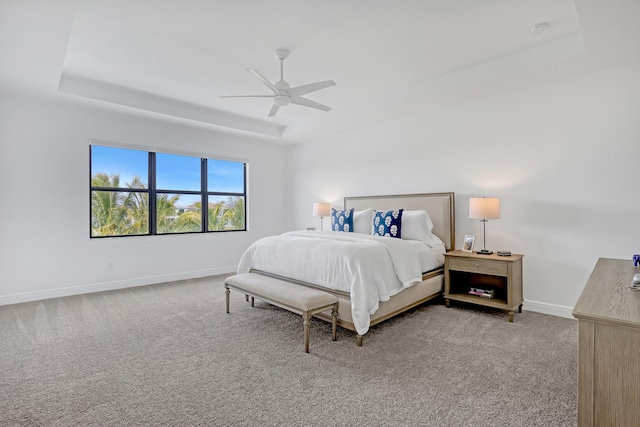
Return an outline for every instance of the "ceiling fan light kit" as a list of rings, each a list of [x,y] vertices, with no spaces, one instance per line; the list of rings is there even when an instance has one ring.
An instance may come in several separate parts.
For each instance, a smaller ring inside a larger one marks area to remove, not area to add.
[[[290,97],[282,95],[275,95],[274,98],[274,104],[280,107],[284,106],[289,105],[290,101]]]
[[[283,75],[283,66],[284,60],[289,56],[289,51],[285,49],[277,49],[275,52],[276,59],[280,60],[280,80],[274,83],[272,83],[263,76],[256,70],[251,68],[246,69],[252,74],[272,91],[273,95],[241,95],[221,96],[221,98],[246,97],[269,97],[274,99],[274,104],[269,114],[270,117],[275,116],[279,108],[290,104],[294,104],[330,112],[331,108],[323,104],[311,100],[302,96],[303,95],[329,87],[334,86],[336,83],[332,80],[323,81],[304,85],[291,88],[288,82],[285,81]]]

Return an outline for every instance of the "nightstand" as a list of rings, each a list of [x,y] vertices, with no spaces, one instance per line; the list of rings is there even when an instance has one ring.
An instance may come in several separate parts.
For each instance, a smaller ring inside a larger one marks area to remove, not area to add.
[[[450,301],[457,301],[495,308],[508,311],[509,322],[513,321],[514,313],[517,308],[521,314],[523,299],[522,270],[522,259],[524,255],[514,254],[505,257],[494,254],[488,255],[458,251],[452,251],[445,254],[445,296],[446,306],[450,308]],[[472,288],[488,290],[493,292],[492,298],[488,298],[469,294]]]

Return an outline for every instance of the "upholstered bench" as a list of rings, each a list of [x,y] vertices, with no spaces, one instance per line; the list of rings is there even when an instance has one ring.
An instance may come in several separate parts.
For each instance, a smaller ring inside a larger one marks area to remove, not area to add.
[[[230,289],[234,289],[251,297],[251,305],[254,306],[254,297],[258,299],[303,316],[305,352],[309,353],[309,323],[312,315],[332,308],[332,339],[336,341],[337,311],[338,299],[332,294],[282,280],[256,273],[244,273],[229,277],[225,280],[226,298],[226,312],[229,313],[229,303]]]

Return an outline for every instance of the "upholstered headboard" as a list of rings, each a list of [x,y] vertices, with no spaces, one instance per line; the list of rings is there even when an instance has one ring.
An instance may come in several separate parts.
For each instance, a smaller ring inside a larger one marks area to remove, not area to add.
[[[454,192],[447,193],[432,193],[401,195],[344,197],[344,209],[354,208],[356,211],[371,208],[378,210],[395,210],[399,209],[412,210],[423,210],[427,211],[434,225],[432,232],[440,238],[445,244],[448,251],[455,249],[455,243]]]

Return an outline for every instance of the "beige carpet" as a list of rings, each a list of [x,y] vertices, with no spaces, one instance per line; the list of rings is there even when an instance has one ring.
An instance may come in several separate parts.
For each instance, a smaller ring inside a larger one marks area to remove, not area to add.
[[[576,426],[576,382],[577,328],[576,321],[524,311],[510,324],[503,313],[456,306],[449,309],[438,303],[425,305],[373,328],[365,337],[363,348],[355,345],[355,334],[339,327],[337,343],[330,340],[330,324],[313,319],[309,354],[304,354],[301,317],[257,301],[255,309],[237,293],[232,293],[231,314],[225,314],[223,276],[0,307],[0,426],[129,426],[342,425],[511,426]]]

